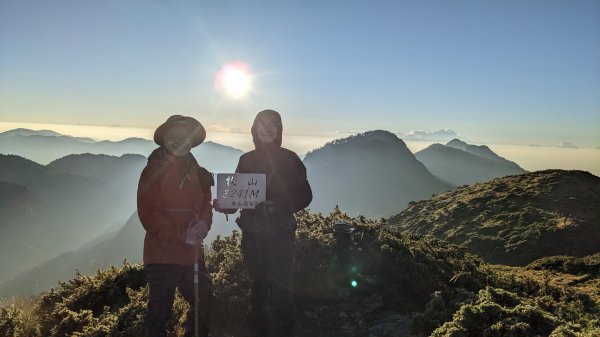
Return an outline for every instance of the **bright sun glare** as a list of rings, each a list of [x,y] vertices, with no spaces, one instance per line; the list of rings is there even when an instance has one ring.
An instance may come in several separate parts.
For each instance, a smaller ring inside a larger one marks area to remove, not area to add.
[[[222,67],[217,74],[216,79],[216,90],[234,99],[237,99],[245,97],[251,89],[252,85],[252,77],[249,70],[249,67],[245,64],[241,62],[231,62]]]

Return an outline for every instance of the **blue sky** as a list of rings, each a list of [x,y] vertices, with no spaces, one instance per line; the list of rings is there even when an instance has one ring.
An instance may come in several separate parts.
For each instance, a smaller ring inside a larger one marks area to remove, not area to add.
[[[568,140],[580,146],[600,146],[600,1],[211,1],[107,0],[103,1],[61,0],[0,0],[0,122],[30,122],[154,127],[175,112],[195,116],[212,130],[227,128],[248,130],[255,113],[267,107],[281,111],[287,133],[303,135],[332,133],[336,131],[382,129],[393,131],[452,129],[475,141],[532,144],[557,144]],[[214,90],[214,76],[221,66],[232,61],[246,62],[255,74],[253,91],[247,98],[232,101]]]

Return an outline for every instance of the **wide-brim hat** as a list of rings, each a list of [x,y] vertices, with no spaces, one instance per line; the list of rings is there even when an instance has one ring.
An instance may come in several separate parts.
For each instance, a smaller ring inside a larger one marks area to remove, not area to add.
[[[206,136],[206,132],[204,128],[201,123],[192,117],[179,115],[174,115],[169,117],[166,121],[157,128],[154,133],[154,142],[162,147],[164,144],[164,134],[169,128],[173,126],[181,123],[189,125],[192,132],[192,147],[195,147],[199,145],[205,140]]]

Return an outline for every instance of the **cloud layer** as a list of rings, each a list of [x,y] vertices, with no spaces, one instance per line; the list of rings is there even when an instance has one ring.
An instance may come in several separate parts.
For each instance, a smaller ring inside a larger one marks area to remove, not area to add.
[[[431,132],[420,130],[411,130],[405,133],[399,132],[396,133],[401,139],[406,140],[437,141],[446,142],[453,139],[457,139],[466,140],[466,138],[458,135],[455,131],[449,128],[445,128]]]
[[[578,146],[577,146],[571,142],[565,141],[556,146],[562,148],[578,148]]]

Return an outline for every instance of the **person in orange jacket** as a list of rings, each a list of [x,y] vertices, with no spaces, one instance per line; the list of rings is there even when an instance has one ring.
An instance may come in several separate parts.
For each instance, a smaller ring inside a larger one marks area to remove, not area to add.
[[[148,336],[166,336],[166,324],[172,313],[172,307],[176,287],[190,306],[185,326],[186,336],[194,336],[194,310],[196,306],[194,292],[194,265],[197,253],[212,224],[211,186],[214,185],[212,174],[198,164],[190,150],[204,141],[206,133],[201,123],[191,117],[176,115],[168,118],[166,122],[159,126],[154,133],[154,142],[159,145],[148,158],[148,162],[140,177],[137,194],[138,215],[145,231],[143,259],[149,287],[148,311],[145,325]],[[200,336],[208,336],[210,307],[212,299],[212,283],[202,257],[199,263],[199,326]]]

